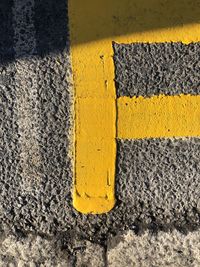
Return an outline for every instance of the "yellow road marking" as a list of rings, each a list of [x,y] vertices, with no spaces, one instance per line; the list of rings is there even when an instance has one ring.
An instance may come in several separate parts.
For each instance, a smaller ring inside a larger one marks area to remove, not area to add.
[[[117,137],[121,139],[132,139],[158,137],[175,137],[200,136],[200,96],[183,95],[175,96],[170,96],[161,95],[157,96],[154,96],[150,98],[138,97],[128,98],[130,97],[120,97],[117,101],[118,114],[117,133]]]
[[[73,204],[76,209],[84,213],[103,213],[112,209],[115,203],[114,187],[116,147],[116,100],[114,80],[114,74],[112,42],[106,43],[100,41],[89,44],[76,45],[74,44],[81,35],[83,31],[79,28],[84,24],[84,17],[80,18],[74,14],[82,14],[79,4],[83,7],[85,4],[75,1],[70,1],[71,19],[71,47],[73,70],[75,94],[75,161],[73,199]],[[78,3],[79,11],[77,8]]]
[[[69,10],[72,64],[73,70],[75,94],[75,131],[74,135],[75,153],[74,179],[73,194],[73,205],[79,211],[85,213],[101,213],[109,211],[114,206],[115,200],[114,188],[116,147],[116,98],[114,80],[114,71],[112,41],[121,43],[144,42],[180,42],[187,43],[200,41],[199,12],[200,1],[179,0],[175,1],[170,0],[166,1],[160,0],[103,0],[99,1],[91,0],[69,0]],[[123,121],[119,119],[119,126]],[[118,99],[118,108],[120,103]],[[123,112],[127,113],[127,109]]]
[[[112,98],[96,98],[90,97],[84,98],[76,98],[76,111],[77,115],[76,120],[76,140],[75,173],[76,177],[73,198],[73,205],[79,210],[86,212],[95,212],[97,213],[109,211],[113,206],[115,201],[114,194],[115,161],[116,149],[115,139],[116,135],[115,122],[116,118],[115,109],[115,100]]]
[[[69,12],[71,36],[71,40],[74,46],[75,45],[86,44],[100,41],[100,44],[104,46],[110,45],[114,41],[122,43],[143,42],[181,42],[185,43],[196,42],[200,40],[199,31],[199,26],[200,18],[199,14],[200,6],[200,0],[115,0],[84,0],[84,5],[82,0],[69,0]],[[98,50],[102,48],[99,46]]]

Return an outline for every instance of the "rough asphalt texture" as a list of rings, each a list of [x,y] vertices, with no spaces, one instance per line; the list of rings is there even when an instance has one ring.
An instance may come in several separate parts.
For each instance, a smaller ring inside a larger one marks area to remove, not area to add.
[[[70,143],[71,137],[73,92],[71,81],[71,72],[69,48],[69,37],[67,25],[67,3],[63,0],[0,0],[0,21],[2,26],[0,30],[0,133],[1,137],[0,186],[1,250],[1,266],[6,266],[7,263],[22,266],[34,258],[32,266],[66,266],[69,260],[69,266],[106,266],[113,263],[107,257],[106,251],[110,251],[108,240],[126,229],[132,229],[135,234],[143,234],[147,228],[155,234],[161,230],[172,230],[176,228],[190,236],[190,231],[198,229],[200,222],[200,199],[198,193],[200,189],[200,143],[199,139],[156,140],[118,141],[117,173],[116,178],[117,205],[110,213],[97,216],[80,214],[73,209],[71,203],[72,161]],[[149,46],[146,50],[139,44],[137,49],[144,52],[133,53],[134,46],[117,45],[115,59],[120,58],[115,68],[123,75],[116,73],[116,80],[121,82],[118,94],[125,95],[143,94],[140,88],[140,83],[145,84],[147,96],[160,93],[169,93],[169,84],[165,89],[167,82],[172,81],[178,85],[174,89],[173,93],[186,92],[180,90],[192,90],[194,94],[198,93],[198,44],[187,46],[179,44]],[[163,62],[169,62],[168,56],[164,59],[163,52],[174,48],[175,52],[171,61],[177,64],[180,73],[175,77],[169,68],[169,79],[166,78],[166,71],[162,70]],[[149,76],[149,63],[153,73],[157,69],[161,81],[157,92],[153,91],[158,83],[153,81],[154,74]],[[42,256],[33,251],[34,245],[45,249]],[[189,88],[188,76],[196,86]],[[135,57],[143,64],[141,68],[135,63]],[[21,252],[30,250],[28,256],[20,256]],[[136,69],[139,79],[132,78]],[[13,244],[13,252],[9,252],[9,244]],[[142,71],[147,73],[143,81],[141,75]],[[156,61],[155,54],[160,56],[160,63]],[[197,256],[193,264],[184,266],[196,266]],[[196,62],[197,71],[193,71],[193,67]],[[195,247],[191,239],[191,251]],[[184,57],[181,53],[194,55]],[[127,76],[130,82],[127,87]],[[89,258],[94,261],[90,265]],[[156,262],[153,266],[161,266]],[[119,244],[124,241],[119,238]],[[95,263],[96,257],[100,263]],[[174,235],[181,235],[177,231]],[[141,266],[137,261],[136,266]],[[125,60],[125,52],[128,60]]]
[[[141,95],[146,97],[149,96],[163,94],[167,95],[184,94],[200,94],[200,43],[192,43],[188,45],[180,43],[170,43],[150,44],[146,43],[128,44],[115,44],[113,45],[115,53],[114,57],[116,77],[116,88],[118,96],[137,96]]]

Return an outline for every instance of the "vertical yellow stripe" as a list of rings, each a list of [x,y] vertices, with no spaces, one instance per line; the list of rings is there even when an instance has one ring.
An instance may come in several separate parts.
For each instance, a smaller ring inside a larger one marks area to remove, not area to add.
[[[82,14],[80,9],[83,4],[77,6],[78,1],[70,0],[71,36],[71,48],[75,96],[75,166],[73,196],[73,204],[75,208],[83,213],[102,213],[107,212],[112,209],[115,203],[114,188],[115,168],[116,148],[116,99],[115,94],[113,56],[112,42],[104,44],[103,41],[98,41],[87,44],[76,44],[77,39],[81,31],[82,25],[86,21],[82,18],[72,15],[75,13]]]

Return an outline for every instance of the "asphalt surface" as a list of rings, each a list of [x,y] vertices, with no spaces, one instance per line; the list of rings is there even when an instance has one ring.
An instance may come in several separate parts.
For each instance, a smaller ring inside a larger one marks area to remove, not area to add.
[[[200,56],[200,43],[192,43],[188,45],[181,43],[157,43],[149,44],[138,43],[129,45],[121,44],[114,44],[114,48],[115,54],[114,58],[116,69],[115,68],[116,76],[116,88],[118,96],[139,96],[141,95],[145,97],[155,95],[163,94],[167,95],[188,94],[196,95],[200,93],[200,64],[199,60]]]
[[[70,48],[66,0],[28,0],[2,0],[0,4],[0,21],[2,26],[0,30],[0,132],[1,138],[0,151],[1,155],[0,168],[0,207],[1,231],[5,234],[12,233],[18,236],[23,236],[29,233],[38,234],[46,238],[59,238],[62,247],[69,245],[74,236],[107,246],[107,239],[109,235],[114,235],[125,229],[131,229],[138,234],[149,228],[154,232],[176,228],[185,233],[199,228],[200,222],[200,201],[198,192],[200,188],[200,159],[199,155],[200,142],[199,138],[177,139],[130,140],[118,141],[116,184],[116,192],[117,202],[116,206],[110,213],[101,215],[83,215],[73,209],[71,196],[72,178],[71,134],[72,124],[73,92],[70,59]],[[115,56],[117,91],[117,95],[143,95],[147,96],[160,93],[175,94],[182,92],[198,94],[199,90],[199,66],[200,48],[198,43],[187,46],[181,44],[155,45],[139,45],[115,45]],[[163,71],[163,65],[169,66]],[[147,91],[141,91],[144,85]],[[172,50],[176,51],[169,57]],[[165,50],[168,54],[164,56]],[[190,87],[191,83],[195,85]]]

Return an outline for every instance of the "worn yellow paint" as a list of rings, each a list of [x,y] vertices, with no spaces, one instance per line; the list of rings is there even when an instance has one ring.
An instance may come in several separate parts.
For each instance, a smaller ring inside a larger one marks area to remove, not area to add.
[[[117,101],[118,116],[117,129],[117,137],[121,139],[132,139],[158,137],[187,137],[200,136],[200,96],[185,95],[171,96],[160,95],[148,98],[140,97],[135,97],[131,98],[127,97],[120,97]]]
[[[82,14],[79,5],[84,6],[82,2],[74,1],[70,1],[71,27],[71,47],[75,95],[75,158],[74,175],[73,202],[74,207],[79,211],[85,213],[103,213],[112,209],[115,203],[114,186],[116,149],[116,100],[114,80],[114,74],[112,42],[106,43],[100,41],[87,44],[74,45],[74,43],[81,34],[81,28],[84,23],[84,16],[76,17],[77,13]]]
[[[75,124],[76,128],[75,175],[75,182],[73,196],[73,204],[78,210],[83,212],[98,213],[105,212],[111,209],[115,203],[114,192],[115,163],[116,149],[115,139],[116,135],[115,123],[116,117],[115,110],[115,99],[111,97],[98,98],[88,97],[84,98],[77,96],[75,105],[76,109],[76,120]]]
[[[115,201],[114,187],[116,146],[116,98],[114,82],[114,71],[112,42],[115,41],[121,43],[144,42],[180,42],[187,43],[200,41],[199,12],[200,0],[193,1],[185,0],[111,0],[103,0],[99,1],[91,0],[69,0],[69,13],[70,29],[72,62],[75,97],[75,102],[74,109],[75,115],[74,140],[75,148],[74,152],[75,156],[73,198],[73,204],[76,209],[84,213],[101,213],[109,211],[114,205]],[[121,98],[118,102],[118,110],[122,118],[123,101]],[[121,128],[123,121],[119,118],[119,124]],[[135,137],[127,133],[125,134],[131,138]],[[124,108],[124,114],[128,111]],[[125,118],[124,123],[127,123]]]

